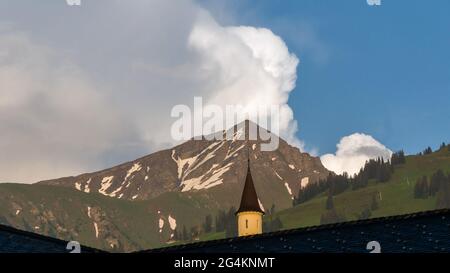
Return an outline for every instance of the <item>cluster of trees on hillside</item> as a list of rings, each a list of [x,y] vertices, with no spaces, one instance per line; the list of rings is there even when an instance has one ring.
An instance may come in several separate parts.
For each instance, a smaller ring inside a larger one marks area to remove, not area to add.
[[[225,232],[226,237],[233,237],[237,236],[237,225],[235,213],[236,211],[235,207],[231,207],[228,211],[224,210],[219,210],[214,220],[211,214],[206,215],[201,225],[194,226],[189,229],[184,226],[182,227],[181,231],[175,230],[173,239],[176,240],[189,241],[193,241],[199,238],[199,235],[214,232]]]
[[[346,220],[345,216],[337,212],[337,211],[334,205],[334,199],[333,195],[331,191],[329,191],[328,196],[326,200],[325,206],[326,212],[321,215],[320,222],[321,225],[325,224],[329,224],[346,221]]]
[[[324,192],[328,191],[333,195],[339,194],[351,188],[353,190],[363,188],[367,186],[370,180],[374,180],[379,183],[383,183],[388,181],[394,171],[394,165],[404,164],[406,161],[404,151],[400,151],[393,154],[390,161],[386,161],[382,158],[374,159],[367,161],[364,167],[360,171],[359,173],[352,177],[345,173],[341,175],[330,174],[325,180],[321,180],[316,183],[311,183],[300,189],[297,195],[294,199],[293,204],[294,206],[305,202]]]
[[[417,155],[421,156],[424,155],[428,155],[433,153],[433,151],[431,147],[427,147],[426,149],[421,152],[420,151]],[[442,150],[447,149],[447,151],[450,151],[450,144],[447,145],[445,142],[442,142],[439,147],[438,151]]]
[[[403,150],[400,150],[400,151],[393,153],[391,157],[391,163],[393,166],[397,165],[404,164],[406,163],[406,159],[405,154]]]
[[[215,218],[215,232],[225,232],[226,237],[236,237],[238,234],[237,226],[237,222],[235,214],[237,210],[236,211],[235,207],[231,207],[228,211],[222,210],[220,210]]]
[[[357,215],[357,219],[360,220],[368,219],[372,216],[372,212],[378,209],[379,207],[378,199],[379,193],[376,193],[372,195],[372,198],[370,203],[371,204],[366,207]]]
[[[281,230],[283,227],[283,225],[279,217],[280,216],[275,216],[275,212],[276,212],[275,208],[275,204],[273,204],[269,211],[267,213],[265,217],[266,219],[263,224],[263,232],[269,232]]]
[[[189,229],[189,230],[183,225],[180,231],[178,228],[173,232],[174,236],[170,239],[177,241],[181,240],[182,241],[192,241],[199,237],[200,233],[200,229],[198,226],[194,226]]]
[[[236,209],[235,207],[232,207],[228,210],[219,210],[217,214],[214,219],[211,214],[206,215],[202,224],[198,226],[193,226],[188,230],[184,225],[181,231],[175,231],[173,239],[176,240],[188,241],[192,241],[199,238],[199,235],[214,232],[225,232],[225,237],[235,237],[238,235],[237,220],[235,215]],[[276,209],[274,203],[268,212],[266,212],[265,219],[263,223],[263,231],[268,232],[281,230],[283,226],[279,216],[275,216]]]
[[[342,222],[346,221],[346,217],[342,214],[337,211],[334,204],[334,197],[329,190],[328,195],[325,203],[325,207],[326,211],[321,215],[320,222],[322,224],[328,224]],[[379,193],[374,193],[372,196],[370,201],[367,206],[360,213],[356,215],[357,219],[361,220],[370,218],[373,211],[377,210],[379,207],[378,199]]]
[[[402,151],[392,155],[395,156],[395,164],[391,163],[393,160],[385,162],[383,158],[379,158],[375,160],[369,160],[365,165],[355,177],[352,185],[352,189],[354,190],[365,187],[368,185],[369,180],[373,179],[377,182],[382,183],[387,182],[391,177],[394,171],[394,165],[401,164],[405,163],[404,155]]]
[[[445,175],[445,173],[440,169],[439,169],[428,178],[427,175],[417,179],[414,189],[414,197],[417,198],[425,199],[432,196],[437,196],[436,207],[439,208],[450,208],[450,174]]]

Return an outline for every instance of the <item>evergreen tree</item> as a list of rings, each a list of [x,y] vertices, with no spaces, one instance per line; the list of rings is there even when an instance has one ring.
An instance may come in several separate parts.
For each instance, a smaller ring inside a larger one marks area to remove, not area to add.
[[[368,173],[364,171],[364,168],[361,168],[360,172],[356,175],[355,176],[351,184],[352,184],[352,190],[355,190],[366,187],[368,184],[369,179],[367,174]]]
[[[401,150],[392,154],[391,161],[392,165],[398,165],[406,163],[406,160],[405,155],[403,150]]]
[[[429,195],[433,196],[437,195],[436,194],[444,183],[445,183],[447,178],[444,173],[440,168],[438,171],[437,171],[431,176],[429,188]]]
[[[444,143],[446,142],[442,142],[441,147],[440,145],[440,150],[446,149],[445,148],[447,145]]]
[[[216,218],[215,229],[216,227],[216,232],[220,232],[225,231],[225,227],[227,216],[226,212],[223,210],[219,210],[218,214]]]
[[[432,153],[433,152],[431,147],[427,147],[423,152],[424,155],[427,155]]]
[[[271,208],[270,209],[270,214],[271,216],[275,214],[276,210],[275,209],[275,204],[272,204]]]
[[[422,176],[424,177],[418,179],[415,185],[414,192],[414,197],[417,198],[427,198],[429,194],[429,189],[428,180],[426,176]]]
[[[226,237],[236,237],[238,234],[236,217],[235,216],[236,209],[233,207],[231,207],[226,215],[225,230]]]
[[[212,217],[211,215],[207,215],[205,218],[205,220],[203,224],[203,231],[206,233],[208,233],[212,231]]]
[[[182,232],[182,240],[185,241],[189,241],[190,239],[186,226],[183,225]]]
[[[376,172],[376,177],[378,182],[386,182],[390,179],[391,175],[391,170],[389,165],[383,162],[383,160],[378,164]]]

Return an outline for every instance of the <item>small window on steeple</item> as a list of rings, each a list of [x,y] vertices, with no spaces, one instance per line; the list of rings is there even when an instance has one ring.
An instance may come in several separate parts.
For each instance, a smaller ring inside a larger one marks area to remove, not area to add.
[[[248,219],[246,219],[246,227],[248,230]]]

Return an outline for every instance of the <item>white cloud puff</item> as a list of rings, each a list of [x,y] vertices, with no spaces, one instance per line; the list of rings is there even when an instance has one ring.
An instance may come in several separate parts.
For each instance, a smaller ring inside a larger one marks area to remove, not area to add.
[[[246,26],[230,27],[219,26],[208,13],[201,13],[189,37],[189,46],[198,53],[204,81],[201,88],[208,98],[206,104],[212,104],[222,106],[238,104],[242,105],[244,113],[258,113],[260,119],[271,119],[270,113],[264,113],[258,112],[258,107],[262,105],[278,105],[280,110],[279,125],[280,135],[290,143],[297,146],[302,147],[302,142],[296,137],[297,123],[294,119],[293,112],[287,103],[289,94],[294,89],[297,76],[296,71],[299,60],[294,54],[290,53],[284,41],[270,30],[265,28],[258,28]]]
[[[360,133],[355,133],[351,135],[343,137],[337,145],[337,149],[336,154],[326,154],[321,157],[321,161],[326,168],[338,174],[342,174],[346,171],[349,175],[353,175],[359,172],[359,171],[369,159],[373,159],[381,157],[385,160],[390,160],[392,153],[392,151],[376,140],[372,136]]]

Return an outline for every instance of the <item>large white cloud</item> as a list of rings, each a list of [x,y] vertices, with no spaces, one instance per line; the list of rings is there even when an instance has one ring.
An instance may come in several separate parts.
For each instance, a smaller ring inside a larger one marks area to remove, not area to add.
[[[201,86],[201,92],[208,95],[207,103],[222,106],[223,110],[226,105],[242,104],[244,113],[258,113],[261,119],[271,119],[270,113],[265,114],[257,111],[260,105],[278,105],[280,110],[279,127],[281,136],[293,145],[302,146],[302,142],[296,137],[297,123],[294,119],[292,110],[287,103],[289,94],[294,88],[297,76],[296,71],[299,60],[295,55],[290,53],[286,45],[281,38],[268,29],[244,26],[234,27],[223,27],[216,23],[208,13],[201,13],[189,37],[189,46],[199,55],[202,74],[205,80]]]
[[[393,152],[372,137],[372,136],[360,133],[356,133],[351,135],[343,137],[337,145],[337,149],[336,154],[326,154],[321,157],[321,161],[326,168],[338,174],[342,174],[346,171],[349,175],[353,175],[359,172],[359,171],[369,159],[382,158],[389,161]]]
[[[4,1],[0,5],[0,181],[17,182],[30,182],[107,167],[174,144],[170,134],[172,119],[169,112],[176,103],[192,105],[194,96],[204,96],[205,103],[224,104],[241,104],[250,112],[258,104],[275,104],[281,107],[281,136],[300,147],[303,143],[295,137],[297,123],[286,100],[295,85],[298,60],[288,49],[282,39],[268,29],[242,26],[222,26],[206,11],[193,2],[180,0],[176,3],[161,0],[105,1],[85,1],[77,8],[50,3],[27,3],[27,9],[18,1]]]
[[[86,170],[86,166],[100,167],[98,161],[110,156],[112,152],[125,153],[119,148],[136,137],[133,130],[114,108],[106,91],[98,89],[92,81],[75,65],[56,54],[49,48],[34,44],[25,34],[0,31],[0,162],[0,178],[4,181],[24,181],[63,175]],[[121,144],[116,151],[111,151],[111,146]]]

